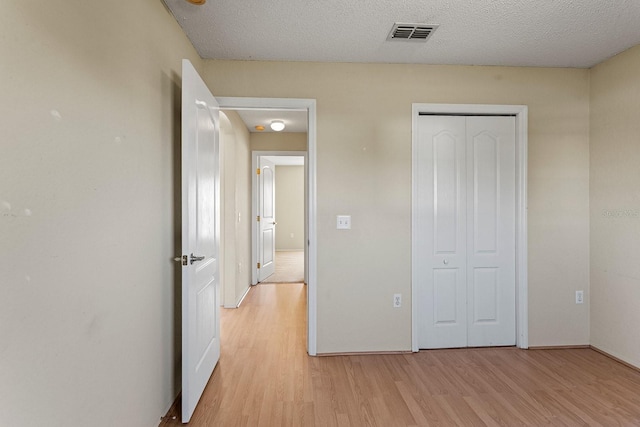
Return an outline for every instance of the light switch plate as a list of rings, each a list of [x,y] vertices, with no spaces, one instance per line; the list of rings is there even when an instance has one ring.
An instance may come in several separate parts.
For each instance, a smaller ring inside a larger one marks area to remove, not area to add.
[[[351,216],[349,215],[338,215],[337,218],[337,229],[351,229]]]

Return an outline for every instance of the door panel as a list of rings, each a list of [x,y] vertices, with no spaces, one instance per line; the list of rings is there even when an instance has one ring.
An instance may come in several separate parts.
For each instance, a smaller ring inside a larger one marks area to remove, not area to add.
[[[467,200],[470,205],[467,229],[468,237],[468,253],[467,268],[475,273],[468,276],[468,295],[473,304],[469,306],[469,317],[468,346],[493,346],[516,345],[515,296],[515,117],[467,117],[467,140],[469,176],[468,188],[473,188],[473,197]]]
[[[499,269],[495,268],[473,268],[473,315],[471,318],[474,324],[480,323],[495,322],[498,320],[499,292]]]
[[[217,363],[220,353],[219,326],[219,241],[220,225],[218,104],[189,61],[183,60],[182,105],[182,253],[188,257],[187,262],[182,264],[182,422],[188,422]],[[199,260],[191,262],[191,255]]]
[[[474,229],[477,230],[474,236],[474,253],[495,253],[497,249],[498,232],[497,228],[498,216],[499,189],[498,176],[498,142],[493,135],[484,132],[473,138],[474,147],[473,152],[473,211]]]
[[[261,268],[262,272],[261,277],[261,281],[265,279],[271,275],[274,268],[274,252],[273,248],[275,239],[273,227],[269,227],[268,229],[262,229],[262,240],[263,244],[261,249],[262,259],[261,265],[264,265]]]
[[[433,305],[432,309],[434,313],[434,324],[439,325],[447,324],[454,325],[459,324],[459,312],[456,306],[458,287],[458,269],[434,269],[433,272]]]
[[[465,347],[467,342],[466,331],[466,243],[464,229],[466,222],[466,213],[463,208],[466,198],[464,185],[465,179],[465,136],[464,117],[442,117],[437,122],[430,117],[419,117],[418,188],[419,193],[418,210],[419,217],[417,230],[419,263],[418,270],[418,309],[418,339],[420,348]]]
[[[259,180],[259,212],[260,220],[258,224],[259,231],[258,244],[258,254],[260,266],[258,273],[258,282],[263,281],[274,273],[275,269],[275,228],[276,224],[275,203],[275,164],[263,157],[258,158],[260,171]]]
[[[457,221],[459,177],[460,172],[457,166],[457,145],[455,137],[451,132],[443,131],[433,137],[434,194],[434,218],[435,254],[455,254],[457,250],[457,236],[459,231]]]

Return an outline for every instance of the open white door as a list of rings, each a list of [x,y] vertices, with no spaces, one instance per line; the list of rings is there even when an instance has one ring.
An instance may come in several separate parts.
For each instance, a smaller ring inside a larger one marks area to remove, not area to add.
[[[263,281],[274,273],[275,269],[275,228],[276,224],[275,207],[275,164],[263,157],[258,157],[259,166],[258,183],[258,204],[259,208],[258,229],[258,282]]]
[[[219,257],[220,213],[219,142],[219,111],[217,102],[188,60],[183,60],[182,69],[182,265],[182,423],[188,422],[218,361],[220,353],[219,324]]]

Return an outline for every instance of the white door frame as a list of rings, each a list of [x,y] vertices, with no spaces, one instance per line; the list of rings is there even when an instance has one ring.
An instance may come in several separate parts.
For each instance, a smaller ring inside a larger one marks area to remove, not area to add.
[[[315,356],[317,351],[317,242],[316,160],[316,99],[275,98],[225,97],[217,97],[220,109],[229,109],[233,110],[244,109],[272,109],[303,110],[308,112],[307,151],[306,165],[307,173],[307,211],[308,247],[307,296],[307,335],[308,339],[307,346],[308,355]]]
[[[417,207],[417,180],[418,118],[420,113],[426,113],[436,115],[506,115],[515,116],[516,128],[516,207],[516,344],[518,348],[528,349],[528,284],[527,261],[527,161],[528,133],[528,107],[523,105],[446,104],[412,103],[412,230],[416,231],[418,218]],[[418,286],[416,282],[418,261],[417,256],[417,240],[412,231],[412,352],[418,352],[418,306],[417,302]]]
[[[258,194],[258,181],[254,172],[258,167],[258,158],[264,156],[289,156],[304,157],[304,170],[305,182],[308,176],[307,161],[307,151],[252,151],[252,220],[259,215]],[[253,226],[252,229],[252,279],[251,284],[255,286],[258,282],[258,271],[257,267],[258,259],[258,232],[257,227]],[[305,248],[305,283],[308,283],[308,248]],[[305,241],[309,242],[308,229],[308,212],[305,208],[305,233],[304,237]],[[306,208],[308,205],[307,188],[305,188],[304,202]]]

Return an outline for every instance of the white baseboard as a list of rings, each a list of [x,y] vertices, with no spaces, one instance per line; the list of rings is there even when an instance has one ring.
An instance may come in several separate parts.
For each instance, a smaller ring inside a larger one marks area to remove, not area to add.
[[[251,285],[250,287],[249,285],[243,294],[238,301],[236,305],[236,308],[238,308],[243,301],[246,296],[250,290],[251,289]]]

